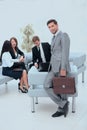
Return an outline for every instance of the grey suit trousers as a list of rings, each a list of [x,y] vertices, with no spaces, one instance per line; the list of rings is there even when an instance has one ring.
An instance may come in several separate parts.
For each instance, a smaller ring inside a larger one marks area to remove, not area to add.
[[[52,100],[60,107],[63,108],[65,104],[67,101],[68,96],[66,94],[56,95],[54,92],[52,86],[53,88],[52,83],[52,81],[53,77],[57,74],[55,73],[51,70],[46,77],[44,84],[44,88],[47,93]]]

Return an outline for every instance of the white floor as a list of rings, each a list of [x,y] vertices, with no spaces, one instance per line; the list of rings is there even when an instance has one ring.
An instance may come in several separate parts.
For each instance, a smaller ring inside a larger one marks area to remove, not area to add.
[[[78,86],[79,94],[76,101],[76,113],[72,113],[71,110],[71,99],[68,100],[70,100],[69,113],[67,117],[65,119],[63,116],[55,118],[52,118],[51,115],[56,111],[57,107],[51,100],[50,98],[39,98],[39,104],[36,105],[36,111],[35,113],[31,113],[31,102],[30,97],[26,94],[19,93],[17,89],[17,82],[19,81],[15,81],[15,80],[8,83],[8,87],[6,88],[5,89],[5,85],[0,85],[0,130],[59,130],[87,130],[87,79],[87,70],[85,73],[85,83],[82,83],[81,80],[81,75],[79,75],[79,81]]]

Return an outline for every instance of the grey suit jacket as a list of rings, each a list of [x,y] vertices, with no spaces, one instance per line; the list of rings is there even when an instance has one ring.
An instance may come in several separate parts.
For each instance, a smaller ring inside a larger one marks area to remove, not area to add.
[[[68,73],[70,70],[69,59],[69,55],[70,41],[69,37],[67,33],[62,33],[61,31],[54,37],[56,38],[52,39],[51,48],[51,61],[52,71],[55,72],[55,73],[60,71],[60,69],[65,69]]]

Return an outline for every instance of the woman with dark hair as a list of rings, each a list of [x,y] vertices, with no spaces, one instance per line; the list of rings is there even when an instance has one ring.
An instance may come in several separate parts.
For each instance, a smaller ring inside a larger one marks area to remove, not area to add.
[[[17,80],[18,78],[20,80],[20,84],[18,88],[22,93],[27,93],[28,91],[29,86],[28,83],[28,79],[26,70],[22,68],[18,68],[14,67],[14,63],[19,62],[17,63],[21,62],[21,58],[17,59],[13,59],[12,56],[13,49],[12,49],[10,41],[6,40],[3,45],[2,48],[1,54],[2,68],[2,74],[6,76],[9,76]],[[26,86],[23,86],[24,85]]]
[[[17,59],[20,54],[21,58],[22,60],[24,58],[24,54],[18,47],[18,42],[16,38],[15,37],[11,37],[10,40],[11,45],[13,49],[13,53],[14,52],[12,56],[15,60],[16,57]]]
[[[14,64],[15,67],[26,69],[24,61],[24,57],[25,57],[23,52],[18,48],[18,42],[16,38],[15,37],[11,37],[10,40],[11,48],[12,46],[13,50],[11,53],[13,59],[18,59],[20,56],[21,63],[19,64],[20,63],[16,64],[18,63]]]

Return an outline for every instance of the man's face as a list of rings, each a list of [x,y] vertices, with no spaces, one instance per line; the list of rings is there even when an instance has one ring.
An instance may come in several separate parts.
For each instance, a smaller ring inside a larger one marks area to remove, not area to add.
[[[37,41],[34,41],[35,46],[39,46],[40,45],[40,41],[39,40],[35,40]]]
[[[58,31],[58,25],[53,22],[52,22],[48,24],[48,27],[51,33],[54,34]]]

